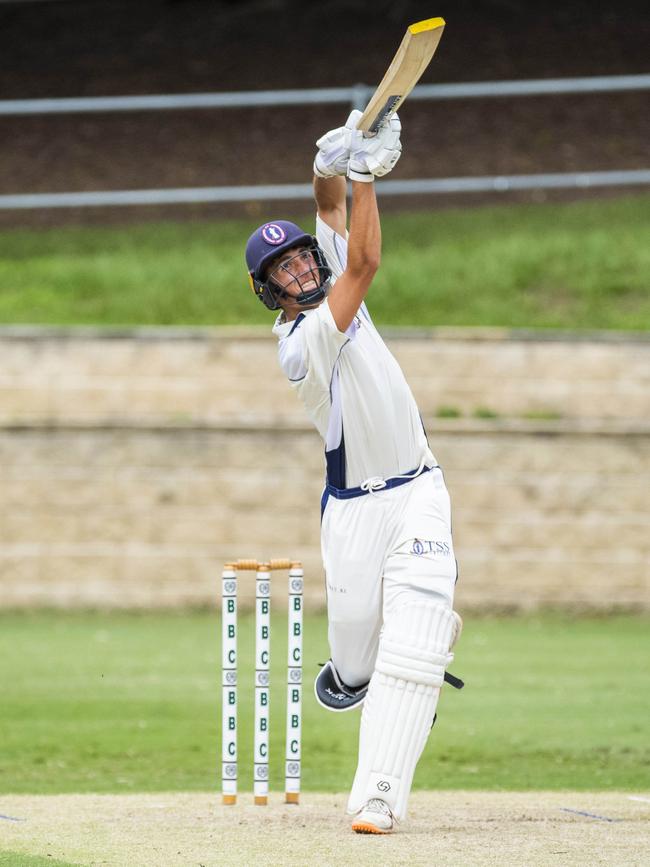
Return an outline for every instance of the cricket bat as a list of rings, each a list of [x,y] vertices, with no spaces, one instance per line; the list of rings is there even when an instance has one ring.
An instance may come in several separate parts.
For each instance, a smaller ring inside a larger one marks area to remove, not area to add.
[[[438,46],[445,24],[444,18],[437,17],[421,21],[410,25],[391,63],[361,117],[357,128],[368,134],[375,133],[383,121],[394,114],[418,81],[430,62]]]

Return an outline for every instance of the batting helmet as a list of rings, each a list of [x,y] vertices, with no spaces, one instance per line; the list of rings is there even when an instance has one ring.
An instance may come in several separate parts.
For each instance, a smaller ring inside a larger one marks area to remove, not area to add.
[[[255,294],[268,309],[275,310],[280,308],[279,299],[284,297],[290,298],[301,305],[308,306],[321,301],[328,291],[332,275],[323,252],[314,236],[304,232],[299,226],[289,221],[278,220],[264,224],[254,231],[248,240],[246,247],[246,260],[251,288]],[[265,276],[266,269],[270,262],[283,252],[294,247],[304,247],[310,250],[315,259],[319,276],[319,286],[308,292],[301,291],[295,296],[290,295],[281,287]]]

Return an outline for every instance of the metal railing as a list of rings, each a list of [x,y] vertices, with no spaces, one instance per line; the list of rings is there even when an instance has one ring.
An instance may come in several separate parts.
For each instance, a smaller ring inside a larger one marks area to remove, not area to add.
[[[373,86],[357,84],[349,87],[177,94],[98,97],[0,100],[0,116],[44,114],[137,111],[183,110],[218,108],[239,108],[342,103],[349,102],[353,108],[364,108],[374,90]],[[409,100],[461,99],[612,92],[650,89],[650,74],[612,76],[438,84],[416,86],[409,96]]]
[[[255,201],[303,200],[313,198],[313,188],[310,184],[296,184],[156,189],[62,193],[0,195],[0,209],[19,209],[99,207],[201,203],[231,203]],[[386,196],[405,195],[520,191],[538,189],[595,188],[613,186],[629,186],[650,184],[650,169],[583,173],[546,173],[542,174],[478,177],[454,177],[438,179],[394,180],[381,180],[377,186],[377,194]]]
[[[75,98],[53,99],[0,100],[0,116],[73,113],[266,107],[349,102],[351,106],[363,109],[374,89],[364,83],[346,88],[324,88],[297,90]],[[312,198],[311,184],[284,184],[280,185],[234,186],[0,195],[0,210],[196,203],[216,203]],[[417,179],[404,181],[386,180],[377,185],[381,195],[441,194],[542,189],[592,188],[607,186],[645,185],[650,183],[650,169],[621,171],[552,173],[524,175]],[[418,85],[411,94],[409,100],[486,98],[614,92],[650,89],[650,74],[576,78]]]

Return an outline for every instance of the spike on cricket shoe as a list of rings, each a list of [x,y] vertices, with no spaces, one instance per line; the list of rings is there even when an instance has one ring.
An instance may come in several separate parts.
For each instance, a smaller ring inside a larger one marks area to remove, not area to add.
[[[369,800],[355,818],[351,827],[354,832],[364,834],[375,834],[379,835],[391,833],[394,830],[395,820],[389,806],[381,799],[374,798]]]

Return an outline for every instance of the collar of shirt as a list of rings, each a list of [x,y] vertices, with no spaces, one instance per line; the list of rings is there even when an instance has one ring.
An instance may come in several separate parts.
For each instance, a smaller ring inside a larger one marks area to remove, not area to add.
[[[272,331],[279,339],[286,337],[290,334],[298,319],[309,315],[315,313],[318,308],[313,308],[307,310],[301,311],[296,319],[288,322],[284,320],[284,314],[282,311],[278,316],[273,327]]]

